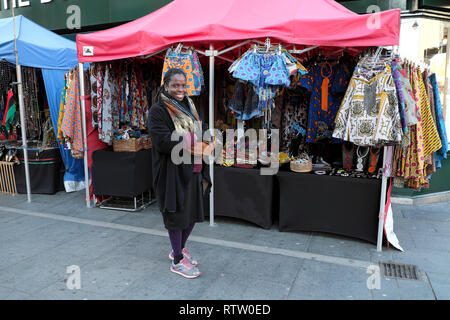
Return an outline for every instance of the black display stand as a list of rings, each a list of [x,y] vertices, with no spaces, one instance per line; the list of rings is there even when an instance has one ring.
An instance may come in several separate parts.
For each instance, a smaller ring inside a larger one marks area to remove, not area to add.
[[[95,151],[92,156],[93,161],[92,168],[93,193],[96,195],[116,197],[132,198],[131,206],[123,205],[125,201],[111,198],[102,203],[101,206],[108,209],[114,209],[130,211],[137,211],[154,202],[151,197],[146,196],[151,193],[153,180],[152,171],[151,149],[147,149],[136,152],[115,152],[110,148]]]
[[[271,228],[273,221],[272,217],[273,207],[273,194],[274,176],[262,176],[259,169],[249,169],[243,168],[215,166],[214,171],[214,212],[215,216],[221,216],[237,218],[250,222],[267,229]]]
[[[284,172],[280,171],[277,175],[280,196],[279,227],[280,231],[313,231],[330,233],[362,239],[377,244],[378,217],[380,203],[381,185],[381,179],[372,179],[319,175],[308,173]]]
[[[60,191],[64,191],[64,184],[63,180],[64,174],[64,167],[59,148],[53,148],[51,149],[28,149],[29,170],[30,178],[30,186],[32,194],[48,194],[52,195]],[[18,194],[27,194],[25,169],[23,149],[17,149],[17,156],[21,162],[19,165],[14,165],[14,173],[16,184]]]

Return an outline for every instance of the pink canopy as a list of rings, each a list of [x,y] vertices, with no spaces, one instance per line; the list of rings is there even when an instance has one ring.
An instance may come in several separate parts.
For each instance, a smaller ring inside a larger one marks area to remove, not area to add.
[[[332,0],[182,0],[175,0],[162,8],[146,16],[126,24],[106,30],[89,34],[77,34],[77,49],[79,62],[94,62],[141,56],[157,52],[179,42],[201,44],[271,37],[290,44],[353,47],[383,46],[398,45],[400,29],[400,9],[391,10],[373,14],[358,15]]]

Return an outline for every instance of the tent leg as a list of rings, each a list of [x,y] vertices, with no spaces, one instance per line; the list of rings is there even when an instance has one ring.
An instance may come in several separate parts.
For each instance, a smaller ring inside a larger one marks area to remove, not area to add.
[[[27,137],[26,132],[25,111],[23,95],[22,75],[21,66],[18,64],[16,64],[16,70],[18,86],[19,103],[21,128],[22,139],[24,158],[25,170],[26,182],[27,196],[28,202],[31,202],[31,189],[30,182],[29,163],[28,156]]]
[[[384,176],[384,172],[383,172],[381,190],[380,204],[379,221],[378,232],[377,247],[377,251],[380,252],[382,251],[382,247],[383,233],[384,226],[385,206],[386,202],[387,182],[387,177]],[[383,171],[385,166],[386,162],[387,151],[387,147],[384,147],[383,152]]]
[[[85,102],[84,98],[85,94],[84,71],[84,67],[82,63],[79,63],[80,83],[80,92],[82,119],[82,128],[84,147],[83,145],[84,151],[84,164],[85,178],[85,182],[86,202],[87,208],[91,208],[89,189],[89,177],[88,162],[87,141],[86,118]]]
[[[211,43],[210,47],[209,66],[209,127],[213,135],[214,123],[214,87],[215,83],[214,79],[215,73],[214,75],[215,59],[214,51],[214,47]],[[210,176],[212,185],[210,193],[210,226],[214,226],[214,167],[214,159],[215,158],[211,157],[212,161],[210,161]]]

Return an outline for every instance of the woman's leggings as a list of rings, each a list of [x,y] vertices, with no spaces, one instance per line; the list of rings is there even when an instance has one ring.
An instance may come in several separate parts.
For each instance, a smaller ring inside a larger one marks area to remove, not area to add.
[[[187,228],[183,230],[168,230],[170,240],[171,244],[174,254],[174,264],[180,263],[178,262],[183,259],[182,249],[184,248],[187,240],[194,227],[195,223],[192,224],[192,225]]]

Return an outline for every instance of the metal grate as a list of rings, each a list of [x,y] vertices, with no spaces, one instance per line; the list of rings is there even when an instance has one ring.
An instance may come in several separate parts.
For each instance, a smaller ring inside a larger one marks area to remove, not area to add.
[[[380,262],[380,271],[385,277],[401,279],[419,280],[419,271],[417,266],[413,265],[393,263],[384,262]]]

